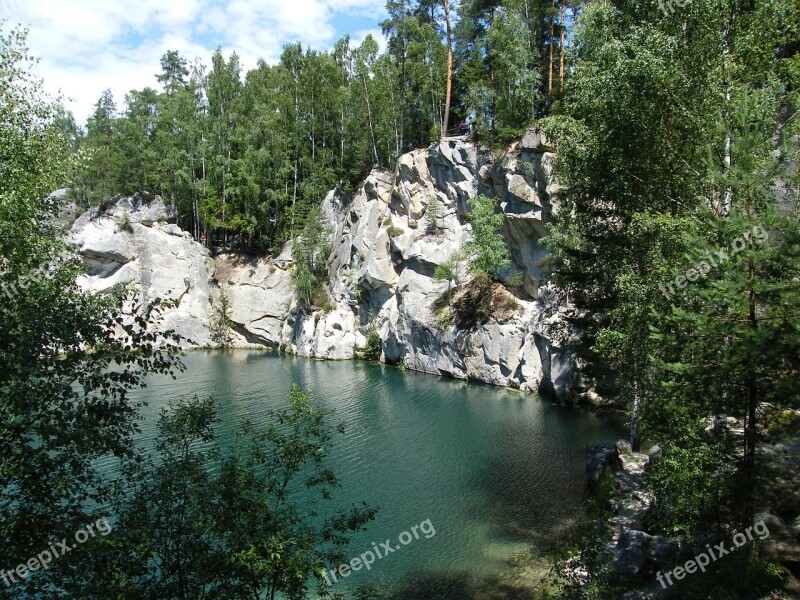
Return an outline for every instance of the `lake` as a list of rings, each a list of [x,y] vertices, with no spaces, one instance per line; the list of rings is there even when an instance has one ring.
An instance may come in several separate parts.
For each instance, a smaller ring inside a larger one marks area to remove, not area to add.
[[[313,395],[335,411],[333,422],[344,422],[347,434],[337,437],[328,462],[343,484],[334,499],[344,507],[363,501],[380,509],[367,531],[354,536],[347,557],[355,557],[389,540],[396,547],[401,535],[417,525],[418,539],[402,536],[408,544],[332,585],[331,590],[352,597],[369,598],[399,600],[447,600],[535,598],[531,588],[547,573],[547,553],[558,548],[582,511],[585,489],[585,451],[594,444],[626,437],[623,427],[609,416],[582,409],[561,407],[543,398],[494,387],[451,380],[375,364],[313,361],[263,351],[191,352],[182,360],[188,369],[175,380],[155,375],[148,379],[148,388],[132,395],[149,403],[143,410],[141,443],[146,447],[154,445],[158,412],[170,399],[180,396],[215,394],[219,404],[221,442],[232,439],[244,419],[264,425],[271,409],[284,407],[292,383],[314,390]]]

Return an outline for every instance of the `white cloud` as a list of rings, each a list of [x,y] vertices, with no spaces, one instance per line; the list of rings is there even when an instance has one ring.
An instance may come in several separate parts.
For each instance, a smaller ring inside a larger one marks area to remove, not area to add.
[[[357,31],[351,34],[351,46],[356,47],[362,44],[368,35],[371,35],[377,41],[380,51],[383,52],[387,46],[387,41],[380,28],[372,28],[370,29],[365,29]]]
[[[168,50],[177,50],[190,61],[199,56],[207,65],[216,46],[226,53],[236,50],[244,68],[252,68],[260,57],[271,63],[278,61],[284,43],[299,41],[318,50],[330,48],[338,36],[349,32],[354,40],[362,40],[369,31],[382,43],[380,29],[364,29],[364,17],[377,24],[384,12],[384,0],[61,0],[0,0],[0,17],[30,26],[29,44],[33,55],[40,58],[39,73],[45,80],[46,87],[54,93],[59,91],[72,102],[66,102],[80,123],[86,120],[103,90],[110,87],[119,105],[128,91],[156,85],[155,74],[160,70],[159,59]],[[337,17],[360,17],[355,31],[336,31],[333,21]]]

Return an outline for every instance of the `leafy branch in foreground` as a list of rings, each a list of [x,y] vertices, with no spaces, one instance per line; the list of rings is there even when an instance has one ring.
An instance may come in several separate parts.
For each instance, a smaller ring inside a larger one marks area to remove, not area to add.
[[[104,567],[95,587],[85,592],[91,597],[106,597],[109,589],[120,595],[153,598],[238,597],[302,600],[318,580],[320,594],[326,595],[321,576],[326,566],[340,563],[351,532],[359,531],[375,516],[376,510],[364,505],[334,512],[326,508],[340,482],[325,462],[335,434],[343,434],[343,428],[329,425],[331,411],[313,401],[295,385],[289,393],[288,407],[270,412],[268,427],[262,430],[245,421],[233,449],[221,451],[218,445],[216,403],[212,398],[181,400],[162,411],[156,455],[130,471],[136,486],[130,499],[121,499],[119,526],[116,533],[118,546],[103,555]]]
[[[129,400],[129,391],[143,386],[147,373],[170,374],[177,365],[177,338],[171,331],[159,334],[147,329],[158,307],[138,305],[134,296],[117,292],[97,298],[81,290],[75,281],[83,266],[66,245],[56,219],[59,206],[49,194],[69,179],[73,165],[67,157],[65,134],[53,124],[60,111],[42,92],[41,83],[31,75],[25,31],[0,33],[0,232],[0,389],[0,541],[9,564],[19,564],[36,555],[54,539],[72,535],[84,525],[106,515],[100,512],[109,498],[113,482],[101,475],[97,465],[100,458],[133,456],[138,407]],[[82,574],[73,568],[72,555],[8,590],[8,594],[29,597],[44,594],[63,595]]]

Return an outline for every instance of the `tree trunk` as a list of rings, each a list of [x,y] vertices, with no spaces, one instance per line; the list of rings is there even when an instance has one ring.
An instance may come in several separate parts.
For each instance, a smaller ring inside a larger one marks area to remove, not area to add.
[[[747,413],[745,432],[745,478],[746,486],[743,525],[747,526],[752,525],[755,510],[754,499],[756,491],[756,465],[757,425],[758,384],[756,371],[754,365],[745,364],[744,367],[747,374]],[[755,332],[758,328],[758,323],[756,311],[756,300],[755,283],[756,273],[754,261],[751,257],[748,261],[748,319],[750,327]],[[754,199],[748,193],[746,212],[748,222],[752,223],[752,214]],[[753,249],[753,240],[749,237],[748,241],[749,251]]]
[[[559,95],[563,94],[565,75],[565,34],[566,26],[565,22],[566,12],[566,0],[561,0],[560,25],[560,56],[559,79]]]
[[[399,120],[397,108],[397,104],[394,97],[393,86],[388,86],[390,102],[392,109],[392,125],[394,130],[395,150],[397,156],[400,156],[400,147]],[[390,140],[386,139],[387,151],[387,156],[390,156],[392,152],[390,145]]]
[[[366,104],[368,113],[368,117],[370,132],[374,154],[375,164],[376,166],[380,166],[379,157],[377,149],[371,110],[367,85],[365,76],[362,72],[362,80]]]
[[[340,153],[339,186],[342,187],[343,179],[342,175],[344,171],[343,164],[344,166],[345,139],[345,110],[343,106],[341,113],[341,132]]]
[[[641,404],[640,390],[638,383],[634,384],[633,397],[631,402],[630,417],[630,443],[633,451],[638,451],[640,447],[640,442],[638,434],[639,415]]]
[[[291,232],[290,233],[292,241],[294,239],[295,231],[296,204],[298,189],[298,152],[295,148],[294,167],[294,182],[293,186],[292,207]]]
[[[400,114],[400,127],[399,140],[398,159],[405,149],[405,117],[407,94],[406,63],[407,51],[406,12],[406,1],[402,0],[401,7],[401,26],[400,31],[402,47],[401,52],[401,91]]]
[[[553,0],[553,12],[551,16],[549,32],[549,55],[548,78],[548,87],[547,102],[549,108],[552,102],[554,59],[554,39],[555,35],[554,31],[556,4],[556,0]]]
[[[442,136],[446,136],[448,130],[450,109],[451,105],[453,66],[452,35],[451,25],[448,0],[443,0],[447,39],[448,60],[447,65],[446,97],[444,115],[442,125]]]
[[[294,99],[294,107],[295,111],[294,116],[295,120],[294,131],[294,178],[292,203],[291,238],[294,239],[295,233],[296,204],[298,192],[298,175],[299,145],[297,139],[297,121],[299,118],[299,74],[295,62],[293,67]]]

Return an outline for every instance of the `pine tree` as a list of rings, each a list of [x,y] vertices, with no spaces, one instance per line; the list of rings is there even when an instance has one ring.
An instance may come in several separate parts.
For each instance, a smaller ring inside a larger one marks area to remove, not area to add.
[[[470,240],[465,244],[464,248],[469,257],[469,271],[476,276],[486,275],[499,281],[502,271],[511,265],[511,257],[507,246],[500,232],[504,222],[504,217],[502,213],[498,212],[496,199],[479,195],[469,201],[470,211],[469,220],[472,227]]]
[[[95,105],[94,114],[88,119],[86,145],[91,153],[91,171],[86,175],[87,185],[92,191],[92,200],[98,203],[109,200],[117,191],[115,184],[115,176],[117,155],[117,130],[116,126],[117,108],[111,90],[107,89],[102,94]]]
[[[780,160],[774,153],[773,138],[776,125],[774,97],[770,92],[740,88],[735,92],[731,122],[721,121],[721,131],[730,136],[731,164],[711,164],[714,186],[730,191],[730,208],[723,216],[710,209],[689,233],[685,242],[692,266],[677,275],[670,287],[678,295],[664,334],[656,336],[673,360],[665,365],[671,376],[668,384],[686,390],[683,402],[700,404],[708,413],[734,416],[744,423],[744,432],[740,448],[732,447],[728,458],[738,464],[733,483],[736,520],[743,526],[753,524],[760,423],[759,406],[765,402],[781,408],[795,408],[800,387],[800,246],[800,226],[797,221],[798,201],[797,191],[777,184],[789,181],[788,161]],[[783,148],[784,157],[795,150]]]

